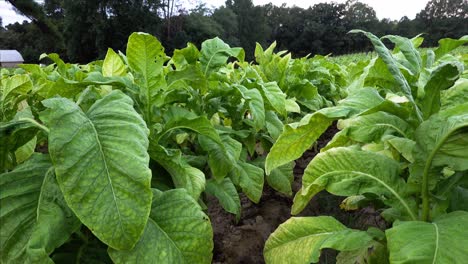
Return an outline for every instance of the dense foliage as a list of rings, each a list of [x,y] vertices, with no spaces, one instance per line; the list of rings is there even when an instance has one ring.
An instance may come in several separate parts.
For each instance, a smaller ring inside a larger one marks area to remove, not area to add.
[[[337,263],[464,263],[468,254],[466,243],[468,234],[464,228],[468,223],[467,201],[468,145],[468,112],[467,89],[466,54],[457,57],[447,53],[468,41],[467,35],[459,40],[441,39],[438,48],[421,52],[417,49],[423,40],[421,36],[411,39],[390,35],[380,39],[370,33],[359,31],[352,32],[365,34],[371,41],[378,56],[357,67],[358,73],[347,88],[350,95],[335,106],[322,109],[306,116],[300,122],[287,125],[273,146],[266,160],[266,172],[297,158],[337,119],[339,131],[333,138],[309,164],[304,172],[301,189],[295,195],[292,214],[299,214],[313,197],[322,190],[347,198],[342,203],[343,208],[351,210],[372,204],[392,226],[387,231],[371,227],[366,231],[350,229],[331,217],[326,216],[308,217],[294,217],[283,224],[272,234],[266,243],[264,252],[267,263],[318,263],[321,249],[330,248],[341,251],[337,258]],[[383,38],[396,44],[393,52],[382,43]]]
[[[57,53],[66,60],[85,63],[105,56],[108,47],[118,50],[125,50],[127,36],[136,31],[148,32],[162,40],[169,55],[175,49],[183,48],[188,41],[200,45],[204,40],[218,36],[232,46],[243,46],[248,60],[252,60],[256,41],[265,46],[275,41],[280,49],[289,50],[296,58],[310,54],[345,54],[353,52],[369,51],[373,48],[366,39],[359,35],[345,34],[351,29],[360,28],[378,35],[392,34],[410,37],[424,32],[426,40],[424,44],[429,47],[436,46],[438,40],[445,37],[458,38],[468,33],[466,23],[468,8],[468,0],[432,0],[412,19],[404,17],[397,21],[386,19],[378,19],[372,7],[355,0],[350,0],[345,3],[320,3],[307,8],[267,5],[255,6],[251,0],[227,0],[224,6],[211,10],[207,6],[187,7],[182,0],[108,0],[104,1],[88,0],[75,1],[67,0],[7,0],[21,13],[30,18],[32,22],[18,23],[0,26],[0,47],[19,50],[25,58],[26,62],[36,62],[41,52]]]
[[[210,263],[213,255],[213,229],[205,211],[206,194],[215,197],[224,209],[239,219],[241,214],[240,192],[254,203],[260,202],[265,184],[286,195],[292,195],[294,160],[300,157],[332,123],[337,121],[340,130],[310,163],[304,173],[302,188],[295,195],[292,213],[298,214],[318,192],[325,190],[333,194],[347,197],[341,206],[350,209],[373,205],[393,227],[386,230],[370,228],[366,231],[350,229],[331,217],[293,217],[277,229],[266,242],[264,254],[268,263],[317,263],[322,248],[339,249],[338,263],[411,263],[416,259],[424,263],[459,263],[468,253],[464,243],[468,235],[462,227],[468,224],[467,201],[467,134],[468,122],[466,54],[451,54],[453,50],[468,42],[467,37],[440,40],[437,49],[419,49],[423,39],[420,35],[410,39],[390,34],[380,39],[368,32],[353,31],[367,35],[379,56],[342,66],[324,55],[293,59],[286,51],[274,52],[277,42],[265,49],[258,43],[254,52],[255,62],[246,62],[243,48],[231,47],[217,37],[204,41],[199,49],[191,43],[167,56],[161,43],[151,34],[134,33],[129,36],[125,54],[109,48],[104,59],[83,65],[66,63],[56,54],[43,54],[40,58],[54,61],[51,65],[23,64],[18,69],[0,70],[0,220],[2,232],[0,239],[1,263],[151,263]],[[382,43],[383,38],[395,44],[393,52]]]
[[[3,263],[77,262],[82,263],[107,258],[106,246],[111,259],[118,263],[134,262],[139,258],[176,263],[210,263],[213,247],[210,221],[203,211],[205,192],[216,197],[224,209],[239,218],[241,211],[239,191],[255,203],[259,202],[265,181],[277,191],[291,195],[292,170],[293,162],[287,162],[266,176],[263,169],[266,154],[282,130],[284,122],[300,117],[302,113],[333,105],[344,96],[340,89],[347,84],[345,70],[323,57],[306,58],[294,60],[286,52],[274,53],[275,44],[265,50],[258,44],[255,53],[257,64],[244,62],[244,49],[231,47],[218,38],[205,41],[199,51],[192,43],[168,57],[159,41],[147,33],[134,33],[129,38],[125,55],[109,49],[104,60],[82,65],[64,63],[57,54],[43,54],[40,58],[53,60],[54,64],[47,66],[25,64],[14,70],[1,69],[0,133],[1,137],[0,162],[0,196],[2,232],[0,248]]]

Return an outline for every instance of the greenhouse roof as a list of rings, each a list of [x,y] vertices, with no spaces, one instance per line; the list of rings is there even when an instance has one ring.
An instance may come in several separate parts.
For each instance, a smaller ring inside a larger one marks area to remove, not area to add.
[[[24,61],[20,53],[16,50],[0,50],[0,62],[22,62]]]

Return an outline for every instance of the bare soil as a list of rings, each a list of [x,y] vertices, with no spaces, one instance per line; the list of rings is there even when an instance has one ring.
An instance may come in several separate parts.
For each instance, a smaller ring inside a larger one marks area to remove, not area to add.
[[[241,193],[241,203],[242,209],[240,221],[236,223],[235,216],[224,211],[215,197],[207,197],[208,213],[212,222],[214,234],[214,251],[213,264],[251,264],[264,263],[263,254],[263,249],[265,242],[271,233],[282,223],[291,217],[290,210],[292,203],[292,198],[277,192],[265,185],[263,194],[259,203],[255,204]],[[331,195],[326,192],[321,192],[313,198],[310,203],[299,216],[331,215],[349,227],[365,230],[370,226],[384,229],[387,224],[371,206],[355,211],[342,211],[339,206],[344,198]],[[309,150],[296,162],[294,172],[293,193],[300,189],[303,172],[310,161],[318,152],[333,136],[337,131],[336,127],[332,126],[318,139],[316,147]],[[332,250],[324,250],[319,263],[335,263],[336,252]]]

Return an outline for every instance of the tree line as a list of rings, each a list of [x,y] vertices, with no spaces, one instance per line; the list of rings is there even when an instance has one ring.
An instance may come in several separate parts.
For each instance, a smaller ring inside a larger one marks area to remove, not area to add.
[[[409,37],[425,33],[425,46],[435,46],[438,39],[446,37],[457,38],[468,34],[468,0],[431,0],[412,20],[405,16],[399,20],[378,19],[373,8],[356,0],[349,0],[345,3],[320,3],[306,9],[298,7],[277,6],[270,4],[256,7],[251,0],[227,0],[223,6],[212,10],[202,3],[189,11],[178,0],[45,0],[41,4],[32,0],[8,0],[17,11],[32,20],[3,26],[0,19],[0,49],[18,49],[27,62],[37,62],[41,53],[57,53],[66,60],[83,63],[102,58],[109,47],[118,50],[124,50],[128,37],[132,32],[141,31],[153,34],[162,41],[169,55],[175,49],[185,47],[188,41],[199,46],[202,41],[217,36],[232,46],[240,46],[244,48],[248,59],[253,57],[256,41],[264,46],[276,41],[279,50],[289,50],[293,56],[304,56],[308,54],[341,54],[371,50],[371,44],[362,36],[346,33],[352,29],[363,29],[379,36],[393,34]]]

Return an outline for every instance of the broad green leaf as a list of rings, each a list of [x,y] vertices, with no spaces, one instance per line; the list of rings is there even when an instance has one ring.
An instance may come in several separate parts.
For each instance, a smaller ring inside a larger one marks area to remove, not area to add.
[[[266,114],[265,119],[266,123],[265,125],[268,132],[271,137],[275,140],[279,137],[283,130],[283,124],[281,120],[278,117],[275,112],[271,111],[267,111]]]
[[[56,69],[60,74],[61,75],[65,77],[67,74],[67,66],[57,53],[52,53],[48,54],[44,53],[40,55],[39,60],[43,60],[44,58],[48,58],[54,62],[55,63],[57,67]]]
[[[18,109],[18,105],[20,101],[24,99],[24,97],[28,92],[32,90],[33,86],[32,82],[29,76],[25,74],[18,75],[14,75],[10,77],[2,78],[0,81],[0,121],[6,121],[12,118],[16,113]]]
[[[232,48],[217,37],[216,38],[210,39],[203,42],[201,48],[201,53],[200,62],[205,76],[207,76],[221,67],[225,65],[229,57],[236,57],[239,61],[243,61],[245,56],[245,51],[241,48]]]
[[[459,77],[462,72],[463,67],[461,63],[454,62],[450,63],[446,63],[439,65],[432,71],[428,80],[424,88],[424,95],[423,99],[419,103],[421,110],[425,119],[429,118],[432,114],[437,113],[440,109],[441,104],[441,100],[440,96],[442,90],[445,90],[453,86],[455,82]]]
[[[50,98],[55,96],[59,96],[68,98],[72,99],[86,88],[86,84],[76,81],[67,80],[62,77],[57,78],[59,79],[52,81],[46,79],[41,87],[37,92],[39,95],[45,98]]]
[[[166,59],[164,49],[159,41],[153,36],[149,34],[140,32],[138,33],[133,33],[129,38],[126,53],[129,65],[134,71],[142,75],[144,79],[144,85],[149,89],[154,88],[155,83],[153,78],[162,73],[162,67]]]
[[[249,199],[255,203],[259,202],[263,192],[264,178],[264,173],[263,169],[251,164],[244,162],[238,162],[231,173],[235,178],[239,179],[239,184],[243,191]]]
[[[360,249],[353,251],[343,251],[338,254],[336,259],[336,263],[339,264],[389,264],[387,249],[385,245],[376,241],[372,241],[369,245]]]
[[[57,181],[56,176],[53,170],[49,170],[46,175],[42,185],[41,192],[38,203],[37,216],[37,222],[28,244],[27,252],[32,263],[40,263],[45,259],[58,247],[68,241],[72,233],[79,229],[81,225],[80,221],[71,210],[66,203]]]
[[[278,113],[284,116],[287,114],[285,105],[286,103],[286,96],[278,86],[279,85],[275,82],[271,82],[267,83],[259,83],[260,88],[262,89],[263,95],[265,98]]]
[[[364,87],[365,85],[365,81],[369,74],[369,73],[374,66],[379,57],[374,57],[376,58],[371,59],[368,63],[363,69],[358,76],[359,77],[354,78],[347,88],[349,92],[355,92]]]
[[[449,211],[455,211],[459,210],[468,211],[468,188],[464,188],[460,186],[456,186],[458,187],[453,188],[450,194],[450,200]]]
[[[36,145],[37,141],[37,137],[35,136],[29,141],[25,144],[17,149],[15,152],[16,161],[17,163],[21,163],[28,159],[34,152]]]
[[[223,144],[219,136],[214,127],[208,119],[204,116],[199,117],[191,118],[171,118],[164,126],[164,130],[162,131],[162,135],[158,136],[158,138],[167,133],[173,130],[178,129],[188,129],[193,131],[199,134],[207,137],[219,144]]]
[[[267,180],[269,186],[270,186],[277,191],[288,195],[292,195],[292,189],[291,185],[294,179],[293,169],[295,164],[294,162],[290,162],[288,163],[280,166],[272,170],[270,174],[266,176],[266,180]]]
[[[204,173],[198,169],[193,167],[188,164],[186,160],[182,156],[181,150],[167,150],[162,147],[158,145],[155,146],[151,145],[149,152],[151,158],[160,164],[171,176],[174,184],[176,188],[182,188],[186,189],[189,194],[197,201],[202,191],[204,191],[206,182]]]
[[[286,77],[286,73],[290,65],[291,58],[291,54],[285,51],[281,51],[275,54],[273,52],[275,45],[272,44],[264,53],[263,56],[256,57],[257,61],[259,64],[258,66],[254,66],[262,77],[263,81],[276,81],[279,86],[283,87]]]
[[[300,113],[301,111],[300,107],[296,102],[294,99],[288,98],[285,102],[285,107],[287,112],[296,113]]]
[[[353,142],[347,135],[347,130],[346,128],[336,133],[333,137],[327,144],[327,145],[321,148],[320,151],[321,152],[327,151],[328,150],[332,148],[339,147],[343,147],[352,145],[356,142]]]
[[[454,171],[447,167],[441,170],[441,174],[443,174],[443,178],[437,185],[435,189],[431,192],[434,203],[429,212],[431,218],[436,218],[443,214],[454,211],[461,210],[468,211],[468,192],[466,188],[468,185],[468,177],[465,176],[468,175],[468,170],[462,172],[458,172]]]
[[[461,78],[450,88],[448,90],[442,91],[441,98],[441,110],[444,110],[452,107],[456,105],[462,104],[468,101],[468,79],[462,78]]]
[[[30,122],[25,120],[14,120],[9,122],[0,123],[0,172],[4,172],[9,169],[12,169],[16,162],[17,161],[15,156],[14,151],[28,143],[28,141],[32,140],[37,133],[38,128]]]
[[[47,129],[35,121],[30,106],[26,106],[16,113],[12,121],[6,123],[5,126],[0,123],[0,131],[2,150],[6,152],[13,151],[17,164],[21,163],[29,158],[34,152],[36,145],[36,137],[38,129]]]
[[[354,196],[349,196],[343,200],[340,204],[340,208],[347,211],[351,211],[359,209],[363,203],[365,203],[367,199],[364,195],[352,195]]]
[[[438,40],[439,46],[434,52],[435,54],[435,60],[439,59],[444,55],[455,49],[460,46],[465,44],[468,43],[468,36],[465,35],[459,39],[454,39],[446,38]]]
[[[416,142],[412,140],[407,138],[395,137],[390,137],[387,141],[388,145],[389,144],[399,152],[404,158],[410,162],[414,162],[413,151],[414,148],[416,144]]]
[[[429,49],[426,52],[426,65],[425,63],[426,68],[430,68],[434,66],[433,65],[435,61],[435,54],[433,50]]]
[[[301,99],[301,101],[313,101],[315,102],[320,97],[317,86],[313,84],[310,80],[303,79],[297,84],[289,88],[287,92],[289,97],[290,96],[294,96]]]
[[[173,105],[168,108],[168,109],[164,111],[163,116],[164,121],[169,122],[173,121],[177,121],[185,119],[194,119],[198,117],[194,112],[187,108],[179,106],[175,106]]]
[[[94,72],[89,73],[86,77],[80,84],[85,85],[111,85],[127,89],[134,93],[136,93],[140,91],[138,86],[133,83],[133,80],[126,76],[107,76],[109,77],[104,76],[101,72],[94,71]]]
[[[399,106],[386,100],[379,94],[377,90],[373,89],[362,89],[358,91],[353,93],[352,93],[347,97],[339,102],[336,108],[331,107],[323,109],[322,111],[325,111],[331,115],[338,110],[348,110],[350,115],[355,115],[363,113],[368,114],[379,111],[384,111],[396,114],[396,113],[403,112]]]
[[[403,75],[398,67],[397,63],[390,52],[387,48],[382,42],[381,40],[371,33],[360,30],[351,30],[350,33],[361,33],[368,37],[372,43],[377,53],[382,59],[385,63],[387,65],[388,69],[395,79],[395,80],[399,85],[402,92],[411,100],[413,98],[411,93],[411,89],[407,81]]]
[[[412,263],[430,264],[437,263],[459,263],[463,262],[468,254],[467,240],[468,234],[466,227],[468,223],[468,212],[462,211],[455,212],[443,215],[436,219],[432,223],[419,221],[397,222],[393,228],[386,230],[387,239],[390,256],[390,262],[395,264]]]
[[[465,103],[440,112],[422,123],[415,132],[416,146],[413,153],[415,160],[411,167],[409,182],[418,184],[422,182],[424,175],[428,178],[430,188],[431,190],[442,175],[440,172],[444,166],[449,166],[452,170],[461,171],[468,169],[468,141],[468,104]]]
[[[353,114],[358,114],[362,112],[371,110],[387,104],[385,100],[374,89],[361,89],[340,102],[337,107],[331,107],[322,109],[314,113],[304,116],[299,122],[285,125],[283,131],[271,149],[266,160],[265,168],[267,176],[274,169],[282,165],[297,159],[304,153],[335,120],[346,117]]]
[[[54,173],[51,171],[52,165],[48,156],[43,154],[34,154],[30,159],[17,167],[11,172],[0,174],[0,222],[2,223],[0,241],[1,263],[53,263],[47,256],[56,248],[63,244],[75,230],[79,227],[80,223],[65,203],[63,196],[57,184]]]
[[[365,77],[364,82],[364,86],[360,88],[377,87],[385,89],[386,91],[399,92],[401,91],[400,85],[395,79],[382,58],[378,56],[373,61],[372,59],[373,65],[369,69],[369,71]],[[397,67],[402,67],[399,63]],[[361,76],[360,79],[361,79],[365,76]]]
[[[223,208],[226,211],[236,215],[236,218],[239,219],[240,217],[240,212],[241,208],[240,199],[236,189],[232,182],[229,178],[225,178],[222,182],[218,183],[217,181],[213,180],[208,180],[206,186],[206,191],[207,193],[216,197]]]
[[[368,37],[372,43],[377,53],[382,59],[385,63],[388,69],[399,86],[399,91],[403,92],[407,98],[408,98],[415,108],[418,119],[420,120],[422,119],[422,115],[416,106],[412,93],[411,87],[409,86],[408,82],[400,70],[396,61],[390,52],[382,42],[381,40],[371,33],[360,30],[353,30],[349,33],[361,33]]]
[[[107,52],[106,56],[103,62],[102,68],[102,72],[103,76],[107,77],[118,76],[122,76],[126,75],[126,70],[125,65],[123,62],[121,58],[113,49],[109,48]]]
[[[148,122],[150,122],[153,114],[152,109],[152,105],[153,99],[161,88],[163,65],[166,60],[164,49],[159,41],[154,36],[144,33],[133,33],[129,38],[126,52],[129,66],[136,74],[136,82],[140,87],[139,96],[144,105],[139,107],[142,108],[144,119]]]
[[[395,48],[401,51],[407,61],[408,62],[400,62],[405,66],[411,71],[413,75],[418,74],[422,66],[422,60],[419,53],[413,43],[410,39],[399,36],[392,35],[389,35],[382,37],[388,39],[395,44]]]
[[[423,42],[424,41],[424,37],[421,36],[424,34],[419,34],[415,36],[416,37],[411,38],[412,43],[415,48],[419,48]]]
[[[190,65],[185,67],[181,70],[167,72],[166,76],[168,87],[164,89],[169,90],[185,86],[182,84],[188,83],[198,90],[204,91],[206,84],[206,79],[199,65]]]
[[[242,148],[242,144],[239,142],[228,136],[223,136],[222,140],[224,144],[220,144],[217,142],[203,135],[199,135],[198,138],[200,144],[203,149],[208,152],[208,164],[213,175],[216,180],[221,181],[231,170],[237,163],[238,158],[239,159]]]
[[[334,119],[326,116],[319,112],[314,112],[316,113],[307,115],[298,123],[289,124],[284,126],[283,131],[271,149],[266,160],[265,165],[266,175],[270,174],[273,169],[299,158],[308,149],[309,149],[322,133],[330,126]]]
[[[117,89],[99,100],[85,113],[69,99],[59,98],[48,99],[42,102],[49,109],[40,116],[50,129],[49,138],[49,150],[55,169],[59,185],[69,206],[86,226],[103,242],[116,249],[128,249],[134,246],[143,232],[150,211],[151,201],[151,192],[150,188],[151,172],[148,167],[149,157],[147,152],[148,144],[148,130],[143,120],[133,108],[133,101]]]
[[[200,52],[195,45],[191,43],[187,43],[187,47],[186,47],[182,49],[178,49],[174,50],[172,58],[172,61],[177,68],[178,69],[180,69],[189,64],[196,64],[200,55]]]
[[[394,115],[389,114],[385,112],[376,112],[371,114],[358,116],[353,118],[345,119],[339,121],[338,126],[340,128],[346,128],[346,135],[353,140],[360,142],[367,143],[376,141],[380,141],[383,136],[389,134],[395,134],[399,136],[409,138],[413,132],[411,126],[404,120]]]
[[[272,55],[274,50],[277,45],[276,41],[275,41],[264,51],[262,47],[259,43],[256,43],[256,45],[254,53],[255,59],[258,64],[262,64],[267,63],[272,59]]]
[[[196,201],[183,189],[176,189],[163,192],[153,189],[153,199],[151,213],[143,235],[133,249],[129,250],[117,250],[110,248],[108,250],[110,256],[115,263],[184,263],[188,264],[195,263],[211,263],[213,246],[213,233],[210,221]]]
[[[248,105],[248,110],[251,116],[252,122],[253,122],[253,126],[257,131],[261,129],[265,126],[265,111],[264,102],[261,93],[256,89],[248,89],[241,85],[235,85],[236,89],[240,92],[241,96],[247,101]]]
[[[302,181],[302,189],[295,195],[306,198],[305,201],[320,191],[325,189],[332,194],[343,196],[349,196],[370,193],[378,195],[382,202],[399,210],[403,218],[416,219],[416,205],[413,199],[409,195],[409,190],[405,182],[400,176],[400,167],[398,163],[387,157],[376,153],[340,147],[341,148],[334,148],[319,154],[311,161],[305,170]],[[296,206],[296,197],[292,208],[293,214],[297,214],[303,209],[304,201],[299,202]]]
[[[1,84],[0,96],[2,103],[6,103],[7,101],[13,97],[20,95],[24,95],[28,93],[32,88],[32,84],[31,80],[29,76],[25,74],[20,74],[22,75],[14,75],[10,77],[3,79],[2,80]]]
[[[264,250],[265,261],[269,264],[281,264],[286,263],[296,264],[318,263],[322,248],[330,248],[341,251],[353,251],[367,246],[373,239],[367,232],[350,229],[345,226],[333,218],[328,216],[320,216],[316,217],[294,217],[279,226],[270,236],[266,242]]]
[[[273,169],[269,175],[266,175],[266,178],[268,185],[277,191],[290,196],[292,195],[292,187],[291,185],[294,179],[293,170],[296,162],[290,162],[277,168]],[[255,160],[251,162],[262,169],[265,165],[265,157],[260,157]]]

